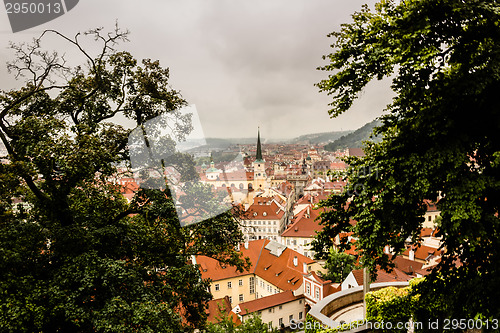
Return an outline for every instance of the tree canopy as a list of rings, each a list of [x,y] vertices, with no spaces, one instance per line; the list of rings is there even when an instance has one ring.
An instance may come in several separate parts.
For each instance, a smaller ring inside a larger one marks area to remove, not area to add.
[[[327,271],[325,274],[322,274],[322,278],[326,280],[330,280],[335,283],[342,283],[352,270],[356,268],[357,264],[356,259],[354,256],[344,252],[340,252],[332,248],[331,248],[325,262],[325,267]]]
[[[439,264],[419,287],[426,297],[443,297],[446,305],[431,315],[451,318],[498,317],[500,313],[499,299],[500,295],[500,221],[498,216],[500,192],[500,75],[500,5],[498,1],[408,0],[404,1],[379,1],[372,10],[366,6],[352,16],[352,22],[342,25],[340,31],[331,34],[335,39],[332,53],[323,57],[330,62],[319,69],[332,73],[316,85],[332,97],[330,114],[334,117],[346,112],[369,81],[389,77],[396,95],[381,119],[382,125],[374,131],[384,136],[380,143],[366,143],[366,158],[349,158],[348,184],[343,194],[331,196],[322,206],[334,208],[322,214],[323,229],[314,245],[315,252],[326,253],[334,237],[341,231],[354,231],[362,263],[367,266],[388,266],[390,257],[382,251],[387,244],[398,254],[403,250],[408,239],[414,244],[418,243],[427,202],[435,202],[442,215],[438,235],[442,237],[442,247],[445,251]],[[356,226],[350,227],[349,219],[357,220]]]
[[[158,61],[146,59],[139,63],[129,52],[116,50],[118,43],[126,41],[128,33],[117,28],[108,33],[95,29],[71,38],[52,30],[47,30],[30,44],[10,45],[16,56],[8,65],[9,72],[25,82],[21,89],[0,91],[0,137],[8,152],[8,158],[0,166],[0,331],[7,332],[172,332],[192,331],[205,325],[205,303],[212,297],[208,291],[209,282],[201,279],[199,269],[190,262],[193,255],[202,254],[236,266],[240,270],[249,265],[234,248],[242,239],[236,212],[226,212],[208,220],[185,227],[180,226],[175,206],[165,181],[162,188],[141,188],[130,202],[124,199],[120,187],[113,180],[127,174],[130,169],[128,137],[132,131],[114,122],[118,114],[140,126],[149,120],[166,114],[172,122],[172,138],[187,133],[191,127],[190,118],[179,114],[177,109],[187,104],[180,94],[169,86],[169,69],[161,67]],[[72,67],[61,53],[47,51],[41,46],[49,35],[65,42],[68,49],[73,48],[82,58],[71,58]],[[207,189],[198,188],[199,200],[203,195],[210,199]],[[185,167],[192,159],[179,157]],[[95,43],[87,48],[89,39]]]

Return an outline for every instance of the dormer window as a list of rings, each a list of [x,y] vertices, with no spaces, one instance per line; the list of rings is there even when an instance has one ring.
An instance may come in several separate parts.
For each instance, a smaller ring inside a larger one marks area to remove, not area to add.
[[[267,216],[267,212],[263,212],[263,216]]]
[[[253,216],[257,216],[257,212],[255,212],[254,211]]]

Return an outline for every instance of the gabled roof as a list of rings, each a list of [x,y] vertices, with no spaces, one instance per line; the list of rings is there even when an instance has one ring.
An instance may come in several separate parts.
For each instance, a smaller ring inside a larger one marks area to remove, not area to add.
[[[312,238],[324,227],[319,224],[319,219],[317,219],[320,213],[320,210],[312,208],[312,205],[308,205],[308,206],[301,210],[294,218],[294,222],[282,233],[281,237],[301,237]]]
[[[421,245],[419,246],[413,246],[410,248],[414,250],[414,255],[415,259],[424,260],[424,261],[429,259],[429,258],[441,256],[443,251],[425,245]],[[403,252],[404,257],[405,256],[409,256],[410,247]]]
[[[260,254],[263,249],[265,244],[265,239],[248,242],[248,249],[243,246],[239,248],[244,257],[248,257],[252,265],[248,271],[238,272],[235,267],[229,266],[221,266],[217,260],[204,256],[196,256],[196,260],[201,272],[202,278],[205,279],[209,278],[214,281],[222,280],[245,275],[255,272],[255,265],[258,261]]]
[[[377,269],[377,277],[375,281],[371,281],[371,283],[376,283],[397,282],[404,282],[408,281],[412,279],[412,277],[406,274],[400,270],[395,268],[389,273],[381,269]],[[359,286],[362,286],[364,281],[363,274],[363,270],[358,269],[351,271],[354,277]]]
[[[233,312],[231,312],[231,304],[229,300],[229,296],[226,296],[223,298],[211,300],[208,302],[206,311],[207,315],[207,322],[214,323],[219,323],[224,315],[229,316],[236,325],[241,324],[241,321],[237,315]]]
[[[283,217],[284,213],[276,203],[276,202],[272,201],[272,198],[255,198],[253,203],[248,209],[245,215],[244,220],[278,220]]]
[[[422,263],[407,259],[401,256],[396,256],[396,257],[393,261],[395,265],[395,269],[396,268],[409,275],[415,275],[417,271],[418,271],[422,268],[423,264],[424,263]]]
[[[301,286],[304,267],[304,264],[308,265],[314,263],[314,260],[306,257],[301,254],[278,243],[268,240],[262,239],[248,242],[248,249],[243,246],[240,247],[243,257],[248,256],[252,265],[249,271],[237,272],[235,268],[231,266],[224,268],[214,259],[203,256],[197,256],[196,259],[203,279],[209,278],[213,281],[222,280],[254,273],[254,274],[272,284],[282,290],[295,290]],[[296,258],[297,265],[293,264]]]
[[[279,257],[271,253],[271,250],[264,248],[259,258],[255,271],[256,275],[272,284],[282,290],[296,290],[302,285],[303,267],[304,264],[308,265],[314,263],[314,260],[310,259],[295,251],[286,247],[279,256]],[[271,243],[277,243],[266,240],[266,247]],[[294,264],[294,260],[296,260],[297,265]]]
[[[292,291],[288,290],[283,292],[260,298],[250,301],[241,303],[236,307],[240,309],[239,315],[245,315],[260,311],[294,301],[305,297],[303,295],[295,296]]]
[[[304,280],[305,279],[311,280],[323,286],[322,290],[323,294],[322,296],[323,298],[335,292],[340,291],[341,287],[342,286],[338,283],[334,283],[333,284],[331,280],[325,280],[319,276],[313,271],[308,274],[308,275],[304,276]]]

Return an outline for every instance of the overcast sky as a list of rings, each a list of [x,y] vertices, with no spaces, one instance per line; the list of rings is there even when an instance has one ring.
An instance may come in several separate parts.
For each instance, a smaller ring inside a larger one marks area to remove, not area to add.
[[[28,41],[37,36],[45,29],[55,29],[71,37],[77,32],[100,26],[108,30],[112,29],[116,19],[122,28],[130,29],[130,42],[120,46],[139,58],[159,59],[162,66],[170,68],[172,87],[180,91],[190,104],[196,104],[206,137],[255,137],[258,125],[264,138],[288,138],[310,133],[354,129],[379,116],[392,97],[388,82],[375,82],[367,87],[359,100],[347,114],[332,120],[327,113],[329,98],[325,93],[320,93],[314,85],[328,74],[315,68],[326,63],[320,57],[330,52],[331,39],[325,36],[330,32],[339,29],[339,24],[350,21],[350,15],[365,3],[373,6],[374,0],[148,0],[80,0],[79,4],[66,14],[41,26],[13,35],[4,8],[0,9],[0,89],[9,90],[16,84],[7,74],[4,63],[13,56],[7,47],[9,41]]]

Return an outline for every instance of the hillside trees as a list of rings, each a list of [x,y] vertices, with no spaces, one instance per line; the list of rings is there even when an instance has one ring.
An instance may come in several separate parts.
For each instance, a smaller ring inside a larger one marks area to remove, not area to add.
[[[181,115],[176,109],[187,104],[180,94],[169,86],[169,70],[160,66],[159,62],[146,59],[140,63],[128,52],[115,50],[119,42],[127,41],[128,33],[117,28],[108,34],[97,28],[70,38],[56,31],[48,30],[30,44],[12,45],[16,58],[7,65],[10,72],[25,83],[21,89],[0,92],[0,138],[8,151],[8,163],[0,165],[0,324],[1,332],[181,332],[204,326],[206,301],[210,299],[207,281],[201,280],[199,270],[189,262],[193,255],[203,254],[243,269],[247,264],[234,249],[242,237],[235,216],[228,212],[200,223],[181,228],[168,187],[140,189],[129,204],[120,193],[120,188],[111,181],[118,173],[118,167],[127,165],[129,156],[128,135],[132,131],[114,122],[118,114],[132,121],[138,126],[160,115],[166,115],[170,122],[172,138],[177,138],[189,132],[191,125],[189,116]],[[79,65],[71,66],[61,53],[45,51],[41,44],[50,36],[64,42],[67,49],[76,51],[83,59]],[[95,44],[90,49],[84,46],[92,38]]]
[[[383,250],[386,244],[399,253],[403,250],[407,239],[417,244],[425,210],[425,200],[436,202],[441,215],[439,232],[446,250],[440,263],[419,287],[424,297],[445,299],[446,307],[426,315],[450,318],[497,318],[500,314],[499,299],[500,273],[500,221],[498,216],[500,192],[500,72],[500,5],[497,1],[410,0],[406,1],[380,1],[372,11],[366,6],[352,16],[353,22],[342,25],[340,31],[332,33],[334,51],[323,58],[330,62],[319,69],[330,72],[328,77],[316,85],[332,97],[330,114],[334,117],[346,111],[369,81],[386,77],[392,78],[392,88],[396,94],[376,132],[384,136],[382,142],[367,144],[365,157],[361,159],[351,158],[346,192],[329,198],[322,206],[335,208],[323,214],[324,231],[319,234],[314,251],[326,253],[335,235],[342,231],[354,231],[363,264],[372,267],[379,265],[387,268],[390,258]],[[350,218],[358,222],[353,228],[349,224]]]

